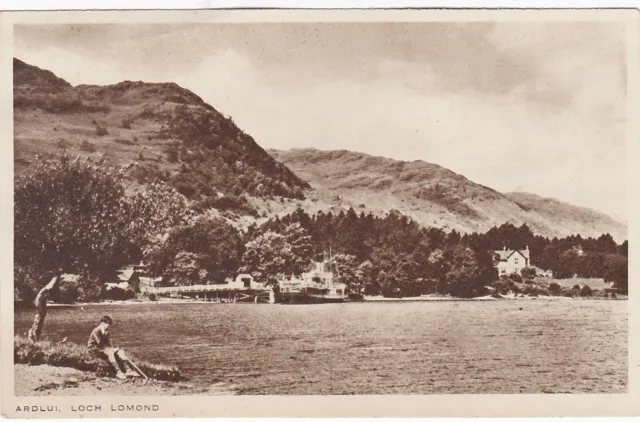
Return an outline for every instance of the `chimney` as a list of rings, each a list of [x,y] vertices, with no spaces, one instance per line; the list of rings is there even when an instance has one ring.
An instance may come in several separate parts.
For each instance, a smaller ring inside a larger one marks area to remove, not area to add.
[[[506,251],[506,246],[503,246],[503,251]]]

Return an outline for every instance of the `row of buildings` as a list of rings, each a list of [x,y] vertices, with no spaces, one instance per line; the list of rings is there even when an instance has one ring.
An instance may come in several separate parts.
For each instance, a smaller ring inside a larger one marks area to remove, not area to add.
[[[528,246],[523,250],[512,250],[505,247],[501,250],[494,251],[494,264],[500,276],[507,276],[511,274],[521,274],[522,269],[529,267],[535,269],[538,276],[552,278],[553,274],[550,270],[546,270],[536,267],[531,264],[531,254]],[[153,290],[161,280],[161,277],[152,277],[147,274],[143,266],[130,266],[121,270],[118,276],[118,280],[111,283],[107,283],[106,288],[109,289],[113,288],[132,289],[136,292],[144,292]],[[241,274],[234,280],[227,280],[225,284],[229,287],[257,288],[257,281],[247,274]]]

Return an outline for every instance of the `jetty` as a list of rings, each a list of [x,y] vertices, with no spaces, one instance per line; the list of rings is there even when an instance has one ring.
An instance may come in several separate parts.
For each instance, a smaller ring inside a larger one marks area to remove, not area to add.
[[[157,296],[178,297],[187,297],[207,301],[221,303],[251,302],[254,303],[275,303],[275,295],[272,288],[254,280],[252,276],[248,274],[240,274],[233,280],[218,284],[173,286],[163,287],[141,286],[141,292],[148,295],[153,294]]]

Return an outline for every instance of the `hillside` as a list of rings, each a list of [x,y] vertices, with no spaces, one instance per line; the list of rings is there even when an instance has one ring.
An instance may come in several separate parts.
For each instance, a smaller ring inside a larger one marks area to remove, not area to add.
[[[595,211],[589,208],[575,206],[558,200],[553,198],[545,198],[534,194],[523,192],[512,192],[503,194],[525,210],[539,218],[545,221],[551,221],[564,229],[563,233],[567,234],[584,233],[588,235],[592,234],[609,233],[619,242],[628,238],[626,225],[622,222],[615,219],[605,214]]]
[[[536,233],[552,237],[579,233],[584,236],[596,236],[608,231],[618,242],[626,238],[626,226],[601,213],[524,193],[503,194],[475,183],[443,167],[421,161],[404,162],[347,151],[320,151],[312,149],[267,152],[227,117],[192,92],[172,83],[150,83],[126,81],[109,86],[72,85],[51,72],[14,59],[14,166],[17,175],[28,171],[35,161],[64,154],[83,157],[96,163],[128,168],[131,187],[159,179],[168,182],[190,199],[195,209],[231,217],[236,226],[245,227],[255,221],[292,212],[299,206],[311,213],[348,208],[380,214],[396,209],[410,216],[423,225],[464,232],[483,231],[506,222],[516,224],[527,223]]]
[[[127,81],[108,86],[72,85],[50,72],[14,59],[14,160],[16,174],[26,171],[35,160],[53,157],[64,153],[74,156],[79,155],[95,162],[109,165],[130,167],[130,181],[140,183],[161,179],[167,181],[201,208],[233,208],[251,213],[246,197],[270,198],[275,196],[302,199],[308,186],[285,166],[275,160],[260,147],[251,136],[239,129],[230,118],[225,116],[195,94],[173,83],[151,83]]]
[[[521,193],[503,194],[489,188],[475,183],[458,174],[437,165],[420,161],[405,162],[348,151],[323,151],[312,149],[296,149],[287,151],[268,150],[272,156],[286,165],[315,189],[320,200],[335,206],[351,206],[355,209],[379,212],[395,209],[410,216],[422,224],[465,232],[487,230],[493,226],[509,222],[516,224],[527,223],[535,233],[550,237],[563,236],[579,233],[583,236],[597,236],[608,231],[618,242],[627,238],[625,225],[603,214],[589,209],[576,207],[556,200],[541,198],[534,195]]]

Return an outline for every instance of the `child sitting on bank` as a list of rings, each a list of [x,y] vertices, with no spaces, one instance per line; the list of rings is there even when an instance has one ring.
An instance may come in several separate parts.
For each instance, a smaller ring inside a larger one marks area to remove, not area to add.
[[[112,319],[108,316],[103,316],[99,325],[92,331],[87,345],[89,349],[95,353],[100,357],[109,361],[116,371],[116,377],[120,379],[124,379],[128,377],[139,377],[140,375],[134,370],[132,365],[123,350],[112,346],[109,336],[109,328],[113,323]]]

